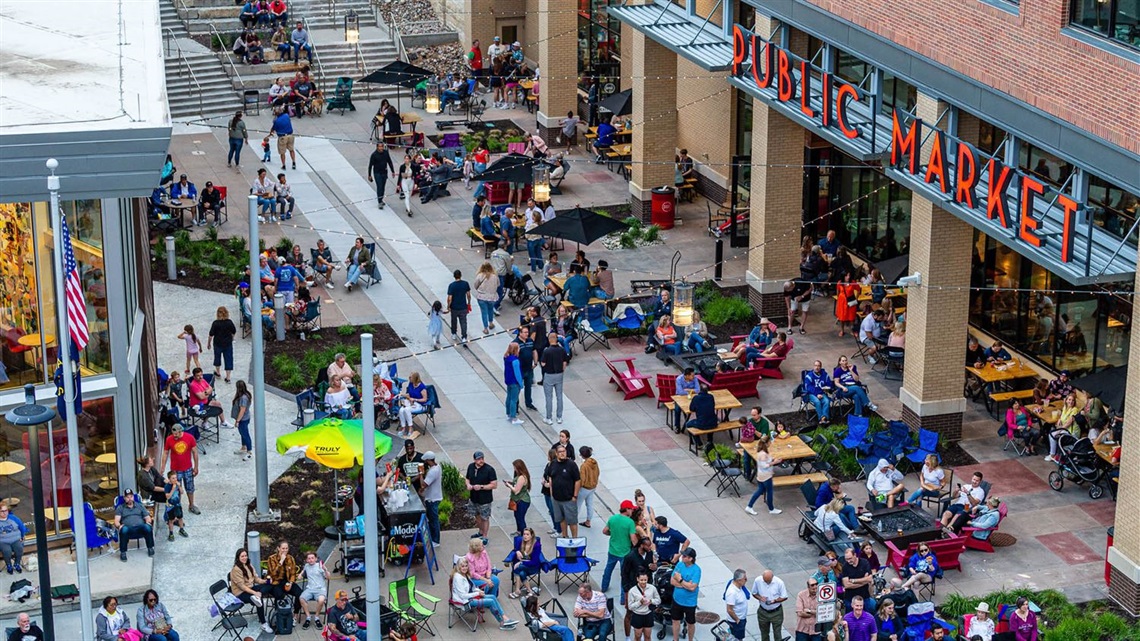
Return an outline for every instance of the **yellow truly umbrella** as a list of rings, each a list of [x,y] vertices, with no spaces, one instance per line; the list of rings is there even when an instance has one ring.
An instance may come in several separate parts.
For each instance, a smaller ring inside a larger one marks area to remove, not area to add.
[[[276,441],[276,449],[281,454],[301,453],[324,466],[335,469],[347,469],[359,464],[363,464],[363,422],[358,419],[345,420],[334,418],[325,418],[314,422],[305,428],[279,437]],[[389,436],[376,430],[374,456],[378,458],[389,452],[392,444]]]

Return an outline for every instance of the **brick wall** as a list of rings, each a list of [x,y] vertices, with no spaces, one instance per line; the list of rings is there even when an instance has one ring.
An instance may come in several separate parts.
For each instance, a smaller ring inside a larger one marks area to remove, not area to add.
[[[903,405],[900,419],[914,430],[921,428],[941,434],[948,442],[956,442],[962,439],[962,413],[956,413],[935,415],[920,417],[908,406]]]
[[[676,82],[678,55],[638,32],[629,40],[622,43],[624,54],[632,57],[632,113],[641,118],[633,130],[631,144],[632,168],[630,184],[631,203],[635,208],[644,207],[640,201],[649,199],[647,191],[660,185],[673,185],[675,149],[677,134]]]
[[[799,166],[803,157],[803,129],[759,100],[753,99],[752,163],[749,240],[749,271],[766,283],[780,282],[798,276],[799,254],[796,250],[801,236],[803,179]],[[764,287],[765,294],[773,290],[768,287]]]
[[[1140,586],[1131,581],[1129,577],[1113,566],[1110,571],[1109,597],[1123,609],[1134,617],[1140,616]]]
[[[758,315],[765,317],[781,326],[786,325],[787,315],[787,307],[782,293],[769,293],[763,294],[755,289],[750,287],[748,291],[748,301]]]
[[[706,71],[685,59],[678,56],[676,101],[677,113],[677,125],[676,148],[687,148],[691,157],[698,162],[706,162],[712,166],[701,166],[699,172],[703,174],[717,174],[723,182],[728,179],[733,142],[735,137],[732,123],[733,91],[725,81],[723,72],[715,73]]]
[[[1140,430],[1130,429],[1124,432],[1123,439],[1118,492],[1114,525],[1115,529],[1114,548],[1134,564],[1140,564],[1140,509],[1136,509],[1140,502]],[[1109,593],[1117,603],[1134,615],[1140,614],[1140,587],[1118,570],[1114,569]],[[1140,376],[1133,374],[1128,379],[1124,411],[1129,416],[1140,416]],[[1130,349],[1140,349],[1140,335],[1134,332],[1130,339]],[[1140,272],[1135,282],[1140,285]]]
[[[557,0],[537,0],[537,9],[543,17],[538,23],[536,34],[538,58],[543,77],[539,89],[539,122],[547,143],[552,144],[555,136],[558,119],[564,118],[566,113],[576,109],[576,91],[577,57],[566,52],[576,52],[578,44],[576,33],[577,14],[565,10],[564,3]]]
[[[963,2],[874,0],[806,0],[815,5],[898,44],[1075,125],[1132,152],[1140,152],[1140,136],[1136,136],[1136,88],[1140,83],[1140,68],[1133,62],[1060,33],[1068,23],[1070,0],[1021,0],[1017,16],[975,0]]]

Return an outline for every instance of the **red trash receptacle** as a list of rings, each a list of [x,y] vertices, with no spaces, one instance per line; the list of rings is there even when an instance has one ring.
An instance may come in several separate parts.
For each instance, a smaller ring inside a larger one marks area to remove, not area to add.
[[[658,226],[662,229],[672,229],[674,225],[675,213],[676,213],[675,190],[673,187],[664,186],[652,189],[651,194],[651,223]]]
[[[1112,567],[1108,559],[1108,551],[1113,546],[1114,536],[1114,526],[1108,528],[1107,533],[1107,538],[1105,562],[1105,573],[1104,575],[1106,586],[1110,586],[1111,572]]]

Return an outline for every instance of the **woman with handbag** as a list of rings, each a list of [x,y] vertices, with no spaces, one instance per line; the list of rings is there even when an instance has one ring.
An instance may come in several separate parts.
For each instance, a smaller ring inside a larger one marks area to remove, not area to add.
[[[95,627],[96,641],[144,641],[143,633],[131,628],[130,618],[125,612],[118,609],[118,599],[112,595],[104,598],[102,607],[95,616]]]
[[[179,641],[180,637],[172,626],[172,618],[164,604],[160,602],[158,594],[155,590],[151,589],[145,592],[143,599],[143,604],[138,610],[136,616],[137,629],[145,635],[146,641]]]
[[[516,530],[511,536],[521,536],[522,532],[526,527],[526,514],[531,504],[530,491],[531,486],[530,473],[523,459],[517,459],[512,462],[513,470],[513,477],[506,485],[510,492],[508,507],[514,514]]]
[[[852,281],[852,275],[849,270],[843,277],[842,281],[836,286],[836,300],[835,313],[839,328],[838,337],[845,337],[845,330],[849,327],[854,332],[854,326],[858,302],[857,298],[861,288],[859,284]]]

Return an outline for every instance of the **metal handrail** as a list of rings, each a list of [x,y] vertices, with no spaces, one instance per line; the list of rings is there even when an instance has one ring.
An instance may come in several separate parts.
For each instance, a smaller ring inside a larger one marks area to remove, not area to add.
[[[244,101],[245,84],[243,79],[234,62],[232,52],[227,49],[225,42],[221,35],[211,20],[208,24],[212,38],[216,38],[221,46],[221,50],[219,54],[229,65],[234,77],[236,78],[241,88],[242,94],[242,100]]]
[[[177,37],[173,30],[168,27],[164,27],[165,51],[166,58],[170,58],[170,45],[172,42],[177,53],[178,69],[179,76],[183,76],[183,67],[188,74],[188,89],[197,97],[199,105],[199,116],[205,118],[204,109],[202,100],[203,92],[201,84],[197,79],[193,69],[177,41]]]
[[[402,31],[399,24],[391,24],[391,33],[393,37],[393,41],[397,49],[397,59],[403,62],[409,62],[406,49],[403,42],[402,35]]]
[[[194,8],[189,6],[185,0],[175,0],[176,3],[175,12],[179,19],[188,32],[190,26],[189,22],[191,13],[195,17],[199,17],[200,13]],[[180,4],[182,10],[186,12],[186,17],[184,19],[182,12],[178,11],[179,7]]]
[[[354,46],[356,57],[358,72],[358,77],[362,77],[368,73],[362,50],[358,41]],[[365,88],[366,100],[371,101],[371,83],[366,83]]]
[[[325,73],[317,51],[317,46],[313,37],[311,28],[309,28],[307,18],[302,17],[301,21],[309,35],[308,43],[311,48],[311,57],[315,62],[317,74],[316,75],[318,79],[317,84],[319,89],[325,80]]]

